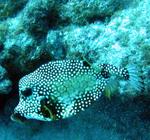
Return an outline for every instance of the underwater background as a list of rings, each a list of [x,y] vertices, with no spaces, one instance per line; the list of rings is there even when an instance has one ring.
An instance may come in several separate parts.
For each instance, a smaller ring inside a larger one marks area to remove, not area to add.
[[[0,0],[0,140],[76,140],[150,140],[150,0],[63,0]],[[31,73],[41,65],[50,61],[63,60],[70,59],[81,60],[85,59],[92,64],[111,64],[120,67],[125,67],[129,65],[136,66],[142,87],[138,90],[136,83],[131,84],[120,81],[111,93],[106,92],[93,104],[89,108],[73,117],[57,121],[49,122],[45,122],[34,120],[29,120],[27,124],[13,122],[10,117],[19,101],[18,83],[20,79],[27,74]]]

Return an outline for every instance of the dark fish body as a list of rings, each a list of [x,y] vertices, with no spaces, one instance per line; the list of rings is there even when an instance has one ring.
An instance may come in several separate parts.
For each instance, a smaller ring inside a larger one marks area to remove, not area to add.
[[[43,65],[33,72],[23,77],[19,82],[19,94],[20,98],[19,103],[15,109],[12,119],[17,119],[18,116],[23,117],[27,119],[34,119],[46,121],[49,121],[61,119],[69,117],[85,109],[101,96],[102,93],[105,89],[112,75],[115,75],[121,77],[125,80],[129,80],[130,76],[128,70],[125,68],[118,68],[114,66],[110,65],[103,64],[98,66],[93,66],[89,65],[86,61],[72,60],[65,60],[61,61],[56,61],[47,63]]]

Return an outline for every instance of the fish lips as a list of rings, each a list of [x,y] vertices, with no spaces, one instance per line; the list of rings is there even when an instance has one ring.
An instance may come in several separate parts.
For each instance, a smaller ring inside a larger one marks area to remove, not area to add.
[[[10,120],[20,123],[26,123],[27,121],[27,119],[23,116],[22,116],[18,113],[13,113],[10,118],[12,119]]]

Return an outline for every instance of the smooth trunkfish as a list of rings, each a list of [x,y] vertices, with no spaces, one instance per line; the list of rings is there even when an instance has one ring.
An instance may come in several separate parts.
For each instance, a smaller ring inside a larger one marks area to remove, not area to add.
[[[11,117],[12,120],[18,121],[23,121],[29,119],[35,119],[45,121],[50,121],[62,119],[75,115],[79,112],[82,111],[89,106],[101,96],[109,82],[112,76],[116,76],[116,81],[118,77],[124,80],[129,81],[132,77],[132,73],[130,76],[130,71],[126,68],[119,68],[115,66],[108,64],[103,64],[95,66],[90,65],[88,62],[79,60],[63,60],[61,61],[53,61],[43,65],[33,72],[23,77],[19,82],[19,103],[14,110],[14,112]]]

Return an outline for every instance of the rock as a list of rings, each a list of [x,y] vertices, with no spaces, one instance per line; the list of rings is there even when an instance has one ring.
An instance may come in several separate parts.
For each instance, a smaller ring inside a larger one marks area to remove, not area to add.
[[[89,23],[97,21],[101,21],[106,22],[104,21],[108,19],[106,18],[110,18],[117,10],[125,8],[126,4],[129,6],[130,6],[131,1],[127,0],[128,1],[122,0],[124,1],[114,0],[69,0],[68,2],[63,5],[62,5],[59,16],[64,20],[66,20],[72,23],[83,25]]]
[[[6,71],[1,65],[0,68],[0,94],[7,94],[11,91],[12,85],[12,83],[9,79]]]
[[[13,73],[21,73],[20,76],[30,72],[34,70],[43,63],[51,60],[66,59],[85,59],[92,64],[109,63],[118,66],[122,66],[135,65],[143,73],[147,70],[145,66],[149,64],[149,41],[149,26],[150,22],[148,17],[150,12],[149,1],[147,0],[139,1],[141,0],[133,1],[126,1],[112,0],[102,1],[98,0],[94,1],[92,0],[88,1],[84,0],[78,1],[79,0],[61,1],[63,2],[52,0],[39,0],[37,1],[29,0],[25,6],[20,12],[20,13],[11,18],[9,18],[0,23],[0,41],[3,47],[0,57],[0,63],[10,72],[13,68]],[[143,76],[144,89],[149,89],[148,78],[147,76]],[[123,93],[126,89],[123,85],[120,90]]]

